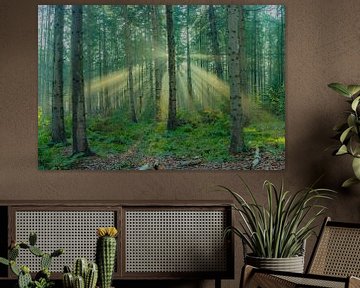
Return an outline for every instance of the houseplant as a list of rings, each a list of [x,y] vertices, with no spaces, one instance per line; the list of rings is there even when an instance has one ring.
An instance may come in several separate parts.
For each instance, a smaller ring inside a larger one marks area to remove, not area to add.
[[[97,236],[98,236],[96,248],[96,261],[98,266],[99,278],[99,288],[110,288],[111,286],[112,277],[114,270],[115,261],[116,255],[116,248],[117,244],[116,237],[118,233],[117,229],[114,227],[101,227],[97,229]]]
[[[245,255],[245,263],[254,266],[274,270],[278,270],[296,272],[303,272],[304,262],[304,243],[314,231],[316,219],[325,212],[326,207],[318,204],[318,200],[325,199],[331,199],[331,195],[334,191],[326,189],[305,188],[295,193],[291,193],[285,190],[283,183],[279,189],[267,179],[264,183],[264,188],[267,194],[267,201],[266,206],[261,205],[256,199],[250,188],[244,183],[247,193],[250,197],[252,201],[246,201],[245,198],[238,193],[224,186],[220,186],[230,193],[234,198],[236,202],[233,206],[240,216],[239,227],[229,227],[226,232],[232,232],[243,241],[244,247],[248,247],[251,253]]]
[[[37,238],[36,233],[30,233],[29,239],[29,243],[22,242],[16,243],[12,243],[9,249],[8,254],[8,259],[0,257],[0,263],[10,266],[11,271],[18,277],[18,288],[51,288],[54,284],[50,279],[50,266],[54,257],[57,257],[63,254],[63,249],[58,249],[49,254],[44,252],[38,247],[36,246]],[[41,270],[36,274],[33,280],[30,272],[30,268],[25,265],[20,266],[16,261],[19,254],[20,249],[28,250],[32,254],[40,258],[40,264]]]
[[[360,183],[360,108],[359,104],[360,100],[360,85],[346,85],[339,83],[332,83],[327,86],[329,87],[341,95],[346,97],[349,104],[350,104],[351,108],[347,113],[347,117],[346,122],[337,125],[334,129],[337,133],[337,137],[340,142],[340,146],[334,151],[334,155],[351,155],[352,159],[352,165],[354,176],[346,180],[342,185],[343,187],[347,187],[355,184]]]
[[[95,288],[97,283],[98,275],[98,268],[96,263],[90,262],[85,258],[79,258],[75,261],[73,270],[72,272],[69,266],[65,266],[63,275],[62,279],[64,288]]]

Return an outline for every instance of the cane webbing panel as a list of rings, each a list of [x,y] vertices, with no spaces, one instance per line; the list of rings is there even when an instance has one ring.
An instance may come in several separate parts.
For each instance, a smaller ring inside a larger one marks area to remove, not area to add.
[[[62,248],[66,251],[64,254],[53,259],[50,269],[53,272],[62,272],[64,265],[72,266],[75,258],[84,257],[91,261],[95,261],[96,241],[96,227],[115,226],[115,211],[16,211],[16,242],[24,241],[28,243],[29,232],[37,232],[37,246],[47,253],[50,253],[57,249]],[[28,251],[21,250],[18,259],[19,263],[28,265],[31,271],[39,271],[40,267],[40,258],[33,255]]]
[[[326,226],[323,232],[321,240],[318,246],[314,260],[309,271],[309,273],[315,274],[337,276],[353,276],[360,277],[360,228]]]
[[[282,279],[286,280],[297,285],[293,287],[320,287],[325,288],[323,287],[330,288],[345,288],[345,278],[343,282],[320,279],[312,278],[307,278],[288,276],[276,276]]]
[[[227,269],[225,244],[223,238],[223,232],[226,226],[226,217],[224,211],[186,210],[134,210],[136,211],[125,211],[125,272],[196,272],[221,272]]]

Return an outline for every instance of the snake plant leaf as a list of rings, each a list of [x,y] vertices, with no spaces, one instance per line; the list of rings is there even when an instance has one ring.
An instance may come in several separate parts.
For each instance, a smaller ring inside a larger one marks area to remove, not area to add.
[[[328,87],[332,89],[343,96],[350,98],[352,96],[349,90],[348,91],[348,86],[340,83],[331,83],[327,85],[329,86]]]
[[[348,150],[346,145],[342,145],[338,150],[336,153],[336,155],[343,155],[348,153]]]
[[[342,142],[343,144],[346,139],[350,131],[352,130],[353,126],[351,126],[349,127],[343,131],[343,132],[340,137],[341,144]]]
[[[355,184],[356,184],[360,183],[360,180],[355,177],[352,177],[343,182],[342,186],[343,188],[347,188]]]
[[[353,159],[352,166],[354,173],[355,174],[356,178],[360,180],[360,158],[354,157]]]
[[[357,111],[356,110],[359,104],[360,98],[360,96],[356,97],[352,102],[351,107],[353,111]]]

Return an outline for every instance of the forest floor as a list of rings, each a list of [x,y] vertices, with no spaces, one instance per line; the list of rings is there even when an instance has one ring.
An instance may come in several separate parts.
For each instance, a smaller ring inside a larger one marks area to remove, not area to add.
[[[74,165],[73,169],[88,170],[119,170],[119,163],[131,163],[135,170],[281,170],[285,169],[285,152],[275,154],[268,152],[259,152],[259,156],[255,157],[256,152],[255,148],[247,152],[243,152],[237,155],[233,156],[233,160],[221,163],[217,162],[207,162],[199,157],[195,157],[191,159],[168,156],[159,157],[142,155],[138,150],[136,144],[124,153],[118,154],[113,154],[103,157],[97,155],[79,159],[77,163]]]
[[[245,151],[235,155],[229,154],[230,136],[230,128],[229,117],[220,112],[212,111],[203,111],[197,114],[179,114],[179,126],[173,131],[167,131],[165,122],[156,123],[142,120],[137,123],[132,123],[124,118],[120,112],[108,117],[93,117],[88,120],[88,139],[91,150],[95,152],[95,156],[86,157],[82,155],[72,156],[71,145],[50,145],[49,120],[39,121],[39,150],[39,170],[65,170],[69,169],[92,170],[283,170],[285,166],[285,122],[263,113],[251,116],[262,121],[248,123],[244,129]],[[68,120],[66,130],[70,131],[70,120]],[[68,131],[68,142],[71,143],[71,136]]]

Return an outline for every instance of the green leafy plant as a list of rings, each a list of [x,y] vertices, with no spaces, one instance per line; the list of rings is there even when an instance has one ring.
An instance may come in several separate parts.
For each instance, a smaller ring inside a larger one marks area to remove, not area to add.
[[[359,104],[360,100],[360,85],[346,85],[338,83],[332,83],[328,85],[328,86],[339,94],[347,98],[347,102],[350,104],[351,108],[347,113],[347,118],[346,122],[340,124],[334,127],[334,129],[337,133],[337,136],[340,142],[340,147],[338,147],[334,153],[336,156],[350,154],[353,158],[352,165],[354,176],[346,180],[342,185],[344,187],[348,187],[354,184],[360,183],[360,108]]]
[[[58,249],[52,252],[51,254],[43,252],[41,249],[36,246],[37,238],[36,233],[30,233],[29,239],[29,243],[22,242],[16,243],[12,243],[9,249],[8,254],[8,259],[0,257],[0,263],[5,265],[10,266],[11,271],[18,277],[18,288],[47,288],[52,287],[54,283],[50,279],[51,274],[49,270],[53,257],[57,257],[63,254],[63,249]],[[41,269],[35,276],[34,281],[31,276],[29,267],[25,265],[19,266],[16,262],[20,249],[24,249],[29,251],[32,254],[40,258],[40,265]]]
[[[331,199],[334,191],[327,189],[323,189],[305,188],[295,193],[291,193],[285,190],[283,184],[279,189],[267,179],[264,183],[264,188],[267,194],[267,205],[263,206],[257,201],[248,185],[244,184],[247,194],[251,197],[251,202],[246,201],[240,194],[224,186],[220,186],[231,194],[237,202],[232,206],[240,215],[239,228],[234,226],[226,229],[226,233],[232,232],[241,238],[244,244],[248,246],[252,252],[252,256],[258,257],[275,258],[286,258],[301,255],[304,243],[314,231],[316,219],[325,212],[326,207],[318,204],[318,200],[325,199]]]

